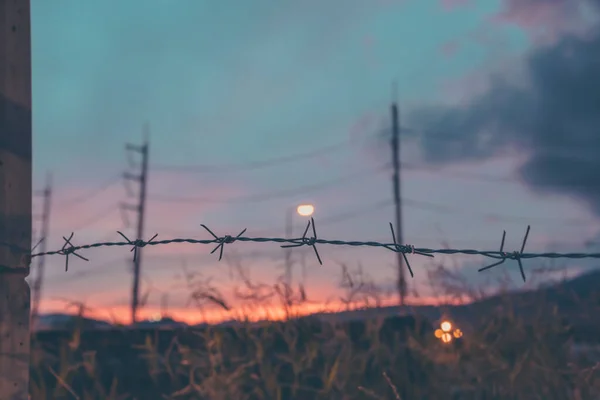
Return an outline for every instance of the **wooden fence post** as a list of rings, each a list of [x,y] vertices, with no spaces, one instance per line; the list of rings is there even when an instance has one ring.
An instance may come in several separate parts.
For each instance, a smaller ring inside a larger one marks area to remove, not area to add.
[[[31,67],[30,0],[0,0],[0,400],[18,400],[27,399],[29,395],[30,333],[29,321],[30,307],[30,289],[25,279],[29,273],[31,238],[32,168]]]

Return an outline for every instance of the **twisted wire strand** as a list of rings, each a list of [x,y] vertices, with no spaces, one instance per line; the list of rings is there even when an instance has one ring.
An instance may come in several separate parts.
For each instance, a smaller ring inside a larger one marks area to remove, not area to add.
[[[422,248],[411,245],[402,245],[397,242],[392,223],[389,224],[392,241],[387,243],[375,241],[352,241],[323,239],[318,238],[314,219],[310,218],[302,237],[296,238],[262,237],[251,237],[243,236],[247,229],[243,229],[240,233],[235,236],[229,235],[219,236],[204,224],[200,225],[212,236],[212,239],[179,238],[156,240],[158,233],[146,241],[141,239],[131,240],[121,232],[116,231],[125,241],[112,242],[106,241],[75,246],[72,242],[74,233],[70,234],[69,238],[63,236],[64,244],[62,249],[32,254],[39,243],[31,250],[23,251],[30,258],[45,256],[61,255],[65,257],[65,270],[68,270],[69,256],[73,255],[84,261],[90,260],[78,253],[82,250],[104,247],[119,247],[130,246],[135,260],[138,249],[148,246],[166,245],[176,243],[199,244],[205,245],[216,244],[210,254],[220,251],[218,261],[222,260],[225,245],[229,245],[235,242],[278,243],[283,248],[301,247],[305,246],[312,247],[319,264],[323,264],[316,245],[324,245],[383,248],[394,252],[401,253],[412,278],[414,274],[408,256],[415,255],[433,257],[437,254],[446,255],[454,255],[459,254],[466,255],[481,256],[495,260],[493,264],[480,268],[479,272],[485,271],[503,264],[507,260],[517,261],[524,283],[526,278],[522,260],[526,259],[541,258],[557,259],[561,258],[574,259],[600,259],[600,253],[558,253],[554,252],[534,253],[525,253],[524,251],[530,231],[530,226],[528,226],[519,251],[505,252],[504,247],[506,236],[506,230],[503,234],[499,250],[453,249],[442,249]],[[1,242],[0,245],[8,246],[15,250],[15,246]],[[310,229],[313,236],[307,236]]]

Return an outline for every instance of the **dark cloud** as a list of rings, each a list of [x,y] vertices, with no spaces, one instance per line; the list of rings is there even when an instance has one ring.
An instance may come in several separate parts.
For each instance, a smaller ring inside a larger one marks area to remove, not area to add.
[[[518,151],[527,158],[518,171],[522,180],[533,189],[545,193],[558,193],[572,196],[586,202],[595,213],[600,215],[600,34],[597,30],[584,36],[567,35],[552,44],[534,49],[528,56],[525,64],[526,84],[518,83],[511,76],[493,77],[487,91],[474,97],[467,105],[452,107],[442,106],[417,109],[409,115],[409,125],[419,132],[416,138],[421,144],[426,161],[432,164],[442,164],[465,160],[483,159],[509,151]],[[595,0],[589,4],[600,4]]]

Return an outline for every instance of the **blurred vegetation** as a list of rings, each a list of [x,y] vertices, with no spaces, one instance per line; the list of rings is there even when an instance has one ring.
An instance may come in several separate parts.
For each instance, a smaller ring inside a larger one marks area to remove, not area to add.
[[[86,330],[76,323],[67,332],[39,332],[32,338],[31,399],[209,399],[213,400],[314,399],[506,399],[583,400],[600,398],[600,358],[593,354],[593,347],[576,355],[573,350],[573,329],[548,298],[540,298],[535,310],[551,310],[522,316],[515,312],[514,296],[501,296],[468,326],[461,326],[465,336],[448,344],[443,343],[433,335],[434,321],[428,321],[418,315],[367,318],[353,321],[327,320],[314,317],[297,317],[290,310],[286,321],[253,323],[242,321],[233,325],[164,330],[152,329],[116,329],[109,332]],[[308,301],[304,287],[293,288],[279,281],[274,285],[252,283],[239,268],[244,288],[236,291],[238,297],[252,304],[274,297],[291,310],[293,305]],[[345,303],[358,300],[377,306],[377,288],[363,273],[351,273],[342,265],[342,288],[346,291]],[[486,294],[457,284],[461,279],[440,266],[430,274],[431,281],[445,288],[445,296],[469,294],[474,301]],[[219,292],[187,275],[192,300],[199,307],[210,303],[229,309]]]

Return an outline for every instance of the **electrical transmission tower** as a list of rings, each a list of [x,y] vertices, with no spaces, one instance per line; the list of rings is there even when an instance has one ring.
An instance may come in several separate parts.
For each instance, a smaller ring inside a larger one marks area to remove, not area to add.
[[[400,134],[399,113],[396,101],[396,88],[394,84],[393,93],[393,99],[391,107],[392,125],[392,133],[391,142],[393,167],[394,171],[393,176],[393,190],[395,206],[395,219],[396,223],[395,231],[399,245],[403,243],[402,226],[401,182],[400,169]],[[403,260],[403,255],[397,251],[398,287],[400,305],[404,307],[407,288],[405,276],[405,268]]]
[[[126,181],[133,181],[139,184],[139,193],[138,204],[135,206],[128,204],[121,205],[123,208],[133,211],[137,213],[137,228],[136,239],[143,240],[146,196],[146,190],[148,166],[149,140],[149,128],[147,124],[144,127],[144,141],[141,146],[126,144],[126,151],[137,153],[142,156],[141,167],[141,172],[139,175],[125,172],[123,176]],[[137,248],[133,267],[133,280],[131,306],[131,320],[134,325],[137,321],[137,315],[139,304],[139,294],[140,274],[142,262],[142,248]]]
[[[43,191],[36,193],[37,195],[41,195],[43,199],[43,208],[41,221],[40,240],[41,240],[39,250],[42,253],[46,252],[46,246],[49,230],[51,208],[52,186],[52,178],[49,173],[46,178],[46,185]],[[35,279],[33,283],[31,317],[32,323],[36,320],[39,314],[39,304],[41,299],[44,273],[45,261],[46,257],[37,257],[37,267]]]

